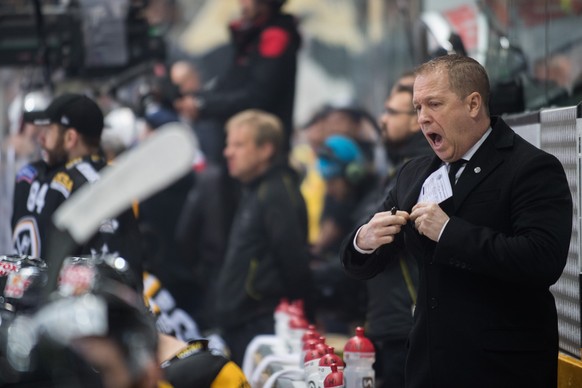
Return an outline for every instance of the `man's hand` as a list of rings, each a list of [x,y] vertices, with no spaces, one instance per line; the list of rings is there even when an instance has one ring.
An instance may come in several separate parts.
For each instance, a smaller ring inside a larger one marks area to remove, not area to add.
[[[357,237],[356,244],[361,250],[375,250],[381,246],[387,244],[392,243],[396,234],[400,232],[402,225],[405,225],[409,219],[409,214],[404,211],[397,211],[394,215],[389,211],[384,212],[379,212],[374,215],[370,221],[361,228]]]
[[[449,219],[446,213],[435,203],[417,203],[412,209],[410,216],[411,221],[413,221],[418,232],[423,235],[436,242],[437,242],[442,229],[445,224]]]

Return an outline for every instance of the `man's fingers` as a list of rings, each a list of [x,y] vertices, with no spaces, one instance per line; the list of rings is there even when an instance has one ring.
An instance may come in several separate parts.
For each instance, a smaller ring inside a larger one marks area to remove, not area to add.
[[[399,211],[396,215],[392,215],[390,212],[386,212],[378,213],[374,216],[370,222],[376,225],[379,225],[383,227],[388,227],[392,225],[405,225],[409,218],[408,213],[403,211]]]

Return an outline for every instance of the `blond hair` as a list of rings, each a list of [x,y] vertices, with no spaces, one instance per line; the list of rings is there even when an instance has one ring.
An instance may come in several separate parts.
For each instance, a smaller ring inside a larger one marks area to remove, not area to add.
[[[236,114],[229,119],[226,124],[226,132],[228,133],[233,127],[248,126],[253,129],[255,144],[259,146],[268,143],[272,144],[274,147],[274,157],[278,157],[282,153],[284,131],[282,123],[280,119],[274,115],[258,109],[249,109]]]

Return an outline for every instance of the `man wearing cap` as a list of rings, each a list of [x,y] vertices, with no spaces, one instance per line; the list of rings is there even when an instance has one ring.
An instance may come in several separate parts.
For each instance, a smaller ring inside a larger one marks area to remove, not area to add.
[[[103,127],[103,114],[95,102],[86,96],[78,94],[66,93],[54,99],[44,112],[43,118],[49,126],[41,133],[40,140],[44,160],[25,166],[17,175],[12,219],[13,243],[14,249],[19,253],[43,258],[47,254],[48,231],[51,226],[51,217],[55,210],[81,186],[99,180],[99,171],[107,165],[100,150],[100,139]],[[137,253],[138,241],[138,232],[134,217],[129,211],[118,218],[106,220],[101,226],[98,234],[75,254],[87,253],[94,254],[102,252],[117,253],[126,258],[138,276],[136,284],[141,283],[141,259]]]

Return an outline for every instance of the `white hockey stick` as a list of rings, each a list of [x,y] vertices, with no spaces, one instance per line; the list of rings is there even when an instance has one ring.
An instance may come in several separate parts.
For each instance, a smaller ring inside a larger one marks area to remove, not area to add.
[[[153,135],[137,147],[120,156],[113,165],[102,170],[101,178],[93,184],[87,184],[82,187],[53,214],[53,222],[58,229],[68,231],[77,243],[84,243],[95,233],[103,220],[117,215],[131,206],[133,201],[144,199],[167,186],[183,175],[191,168],[195,153],[193,136],[190,129],[179,123],[171,123],[159,128]]]
[[[119,156],[114,164],[103,169],[99,180],[91,184],[85,184],[57,209],[52,219],[57,231],[53,236],[49,236],[53,249],[49,249],[46,260],[49,265],[49,277],[47,287],[49,292],[53,290],[57,280],[54,270],[58,274],[62,261],[75,244],[81,245],[89,240],[96,232],[105,219],[116,216],[130,207],[134,201],[143,200],[166,187],[190,170],[197,151],[197,142],[190,128],[180,123],[169,123],[158,128],[152,136],[136,147]]]

